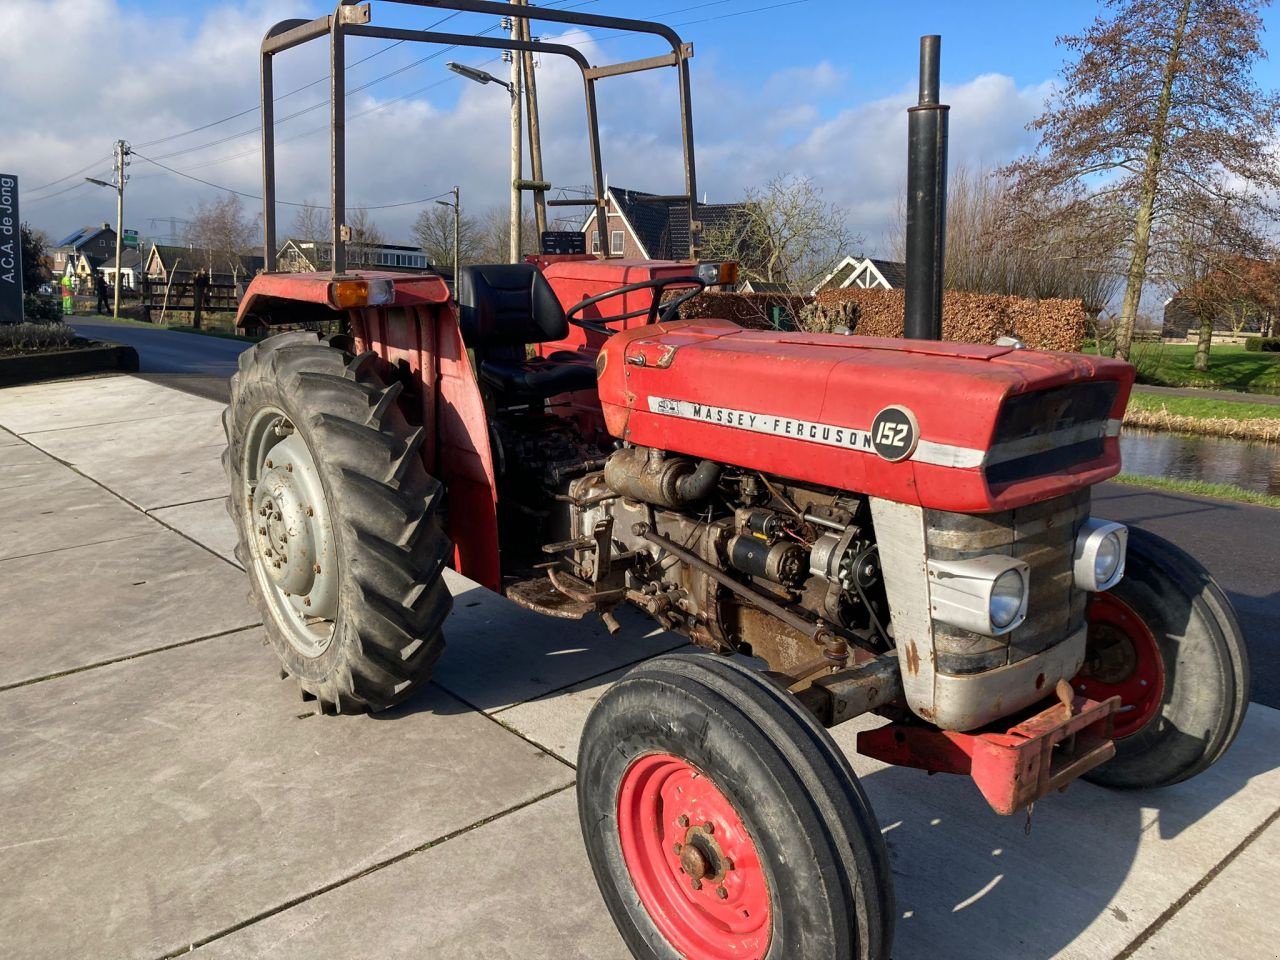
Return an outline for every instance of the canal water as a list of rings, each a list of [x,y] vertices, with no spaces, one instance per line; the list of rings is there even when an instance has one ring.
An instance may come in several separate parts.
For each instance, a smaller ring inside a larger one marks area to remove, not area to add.
[[[1120,438],[1123,472],[1129,474],[1230,484],[1261,493],[1280,495],[1280,445],[1272,443],[1254,443],[1228,439],[1141,430],[1125,427]]]

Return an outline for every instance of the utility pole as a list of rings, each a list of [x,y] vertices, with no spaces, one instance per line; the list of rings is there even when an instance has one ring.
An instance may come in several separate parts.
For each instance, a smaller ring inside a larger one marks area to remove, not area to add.
[[[540,138],[540,125],[533,51],[527,50],[522,53],[526,106],[528,117],[528,132],[532,181],[541,183],[544,179]],[[535,219],[539,240],[548,229],[545,191],[536,188],[533,193]],[[531,41],[529,20],[522,17],[519,21],[521,27],[520,38],[525,41]],[[529,0],[514,0],[519,5],[527,5]]]
[[[127,159],[131,152],[129,145],[122,139],[116,142],[115,170],[117,193],[117,221],[115,261],[116,267],[114,279],[113,318],[120,319],[120,301],[123,272],[122,258],[123,246],[123,230],[124,192],[127,179],[126,169],[129,163]]]
[[[511,198],[510,242],[509,258],[511,263],[520,263],[521,245],[522,193],[519,185],[522,178],[522,159],[521,152],[522,130],[521,101],[521,64],[514,48],[504,52],[504,58],[510,62],[511,125]],[[519,40],[521,32],[521,18],[504,18],[503,27],[509,29],[511,40]]]
[[[460,188],[456,186],[452,188],[453,201],[436,200],[437,204],[452,208],[454,213],[453,248],[453,271],[454,289],[457,289],[458,278],[460,265]]]

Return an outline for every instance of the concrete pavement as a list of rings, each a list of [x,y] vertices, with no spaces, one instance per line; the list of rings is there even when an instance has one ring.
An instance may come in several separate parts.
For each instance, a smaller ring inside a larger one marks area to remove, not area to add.
[[[0,653],[0,957],[283,958],[626,958],[597,893],[578,836],[571,767],[583,719],[597,697],[629,664],[681,643],[634,618],[619,639],[592,623],[547,622],[457,577],[446,652],[431,686],[399,709],[374,717],[319,718],[279,676],[234,563],[217,467],[221,438],[217,405],[129,376],[0,390]],[[897,960],[942,956],[988,960],[1275,957],[1279,930],[1280,712],[1254,703],[1236,747],[1203,777],[1166,791],[1117,794],[1082,783],[1038,805],[1031,821],[996,818],[967,781],[885,766],[851,754],[889,841],[898,901]],[[1175,515],[1136,495],[1113,504],[1178,529]],[[837,742],[851,751],[857,725],[836,728]],[[1244,577],[1231,587],[1239,599],[1260,586]],[[1264,584],[1259,604],[1275,600]]]

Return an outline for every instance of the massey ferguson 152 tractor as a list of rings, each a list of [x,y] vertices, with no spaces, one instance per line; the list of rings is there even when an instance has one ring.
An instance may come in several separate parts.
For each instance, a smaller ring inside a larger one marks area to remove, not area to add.
[[[337,323],[344,332],[325,341],[303,331],[272,337],[243,354],[225,416],[230,502],[243,564],[282,667],[326,713],[387,709],[423,686],[443,648],[447,566],[523,606],[561,619],[597,616],[616,634],[615,607],[628,602],[709,652],[649,659],[611,687],[589,714],[578,759],[580,821],[589,860],[616,925],[636,958],[831,960],[889,958],[894,914],[887,850],[864,792],[825,728],[871,713],[886,722],[858,734],[858,752],[895,764],[968,775],[998,814],[1011,814],[1082,777],[1117,789],[1168,786],[1200,773],[1221,757],[1242,725],[1249,673],[1241,631],[1225,594],[1195,560],[1160,538],[1091,516],[1090,488],[1119,471],[1118,431],[1134,375],[1129,364],[1081,355],[939,341],[947,110],[938,102],[937,37],[922,43],[921,103],[909,112],[907,340],[747,329],[680,311],[697,292],[731,279],[733,265],[700,262],[687,46],[656,23],[475,0],[398,0],[407,5],[649,34],[670,48],[660,56],[594,66],[573,46],[373,27],[368,6],[341,3],[330,16],[279,23],[262,43],[267,272],[253,280],[240,310],[242,324]],[[347,270],[344,242],[343,43],[351,36],[523,50],[568,57],[582,69],[599,249],[609,250],[595,96],[601,79],[672,67],[678,80],[685,192],[651,199],[679,211],[690,241],[686,263],[547,253],[518,264],[464,266],[451,290],[440,276]],[[272,60],[281,51],[326,36],[333,53],[333,271],[276,273]]]

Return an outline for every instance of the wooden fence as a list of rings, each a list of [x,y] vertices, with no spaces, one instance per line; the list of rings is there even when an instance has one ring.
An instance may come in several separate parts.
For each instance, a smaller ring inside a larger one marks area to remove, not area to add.
[[[199,277],[189,281],[175,281],[170,284],[145,277],[140,279],[139,288],[143,318],[148,322],[156,322],[152,311],[161,312],[177,310],[192,312],[192,326],[199,329],[202,314],[206,312],[235,312],[239,305],[239,285],[230,283],[212,283]]]

